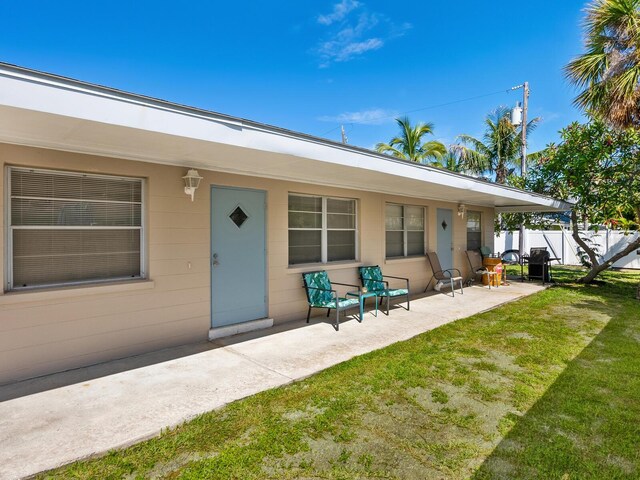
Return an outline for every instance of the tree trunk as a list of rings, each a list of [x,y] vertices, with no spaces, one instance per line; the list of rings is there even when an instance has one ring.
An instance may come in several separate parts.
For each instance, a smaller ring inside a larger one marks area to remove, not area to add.
[[[590,271],[576,282],[587,284],[592,282],[599,273],[609,268],[618,260],[628,255],[634,251],[640,248],[640,236],[632,242],[623,250],[614,255],[604,262],[600,263],[596,254],[584,241],[580,236],[577,221],[577,216],[574,210],[572,213],[572,237],[585,252],[588,256],[592,265]]]

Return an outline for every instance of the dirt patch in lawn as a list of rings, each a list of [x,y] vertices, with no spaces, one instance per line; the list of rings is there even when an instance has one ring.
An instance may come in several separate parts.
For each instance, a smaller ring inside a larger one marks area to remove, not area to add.
[[[144,478],[152,480],[163,479],[180,470],[190,463],[198,461],[207,458],[213,458],[216,454],[184,453],[178,455],[169,461],[156,463],[152,469],[145,473]],[[140,474],[135,473],[122,478],[129,480],[141,478]]]
[[[623,299],[617,288],[554,287],[529,298],[451,324],[338,365],[302,381],[230,404],[144,444],[52,473],[57,478],[122,478],[134,471],[138,477],[318,479],[431,479],[592,478],[595,471],[602,478],[636,478],[639,470],[636,441],[640,433],[639,381],[640,303]]]

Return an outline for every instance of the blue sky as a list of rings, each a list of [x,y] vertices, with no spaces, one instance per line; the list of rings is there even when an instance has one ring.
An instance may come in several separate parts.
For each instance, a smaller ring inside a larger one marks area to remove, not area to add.
[[[218,2],[111,1],[107,2],[35,1],[1,2],[0,61],[6,62],[233,115],[336,140],[340,139],[340,124],[344,124],[350,144],[371,148],[378,141],[387,141],[397,132],[392,118],[407,112],[411,120],[435,123],[435,138],[450,144],[460,132],[481,136],[485,114],[500,105],[513,105],[522,97],[521,91],[506,93],[507,89],[528,80],[531,86],[530,115],[543,117],[543,122],[530,139],[532,151],[558,139],[557,130],[582,116],[571,104],[576,91],[563,79],[562,67],[582,50],[580,25],[586,0],[533,0],[529,2],[460,0],[455,2],[346,0],[318,1]]]

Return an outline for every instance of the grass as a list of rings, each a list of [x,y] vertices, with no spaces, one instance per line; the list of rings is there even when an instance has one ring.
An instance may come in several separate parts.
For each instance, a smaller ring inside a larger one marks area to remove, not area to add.
[[[585,286],[569,283],[580,273],[572,269],[553,270],[562,284],[512,304],[444,326],[414,338],[339,364],[303,381],[255,395],[199,417],[159,437],[97,459],[76,463],[41,476],[45,478],[178,478],[185,479],[323,478],[346,479],[373,478],[476,478],[615,479],[640,478],[640,302],[634,298],[640,274],[607,272],[601,285]]]

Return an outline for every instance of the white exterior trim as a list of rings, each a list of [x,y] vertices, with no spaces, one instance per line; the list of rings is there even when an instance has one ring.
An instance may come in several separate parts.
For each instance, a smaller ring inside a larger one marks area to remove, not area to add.
[[[221,338],[227,337],[238,334],[263,329],[270,328],[273,326],[274,322],[273,318],[265,318],[247,322],[239,323],[226,326],[213,328],[209,330],[208,339],[211,341]]]
[[[0,64],[0,142],[10,143],[173,165],[181,165],[233,173],[370,191],[429,199],[457,201],[472,205],[496,207],[501,211],[564,211],[571,208],[570,203],[443,170],[396,159],[371,151],[271,126],[133,94],[5,64]],[[234,161],[230,156],[254,156],[257,151],[270,157],[254,163]]]

